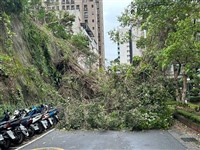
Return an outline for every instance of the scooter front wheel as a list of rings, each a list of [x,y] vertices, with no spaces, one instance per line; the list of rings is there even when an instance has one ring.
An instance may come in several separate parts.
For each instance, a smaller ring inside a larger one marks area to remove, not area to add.
[[[13,141],[14,144],[20,144],[24,141],[25,137],[25,135],[21,132],[17,131],[19,132],[16,132],[16,140]]]
[[[6,139],[8,138],[4,139],[3,145],[1,146],[2,150],[8,150],[10,146],[11,142],[10,139]]]
[[[33,137],[35,135],[35,131],[33,127],[31,125],[28,129],[29,137]]]

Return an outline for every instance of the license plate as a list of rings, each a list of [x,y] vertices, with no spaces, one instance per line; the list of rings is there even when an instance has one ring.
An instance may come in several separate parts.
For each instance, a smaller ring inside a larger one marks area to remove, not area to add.
[[[4,139],[4,138],[0,133],[0,141],[3,141]]]
[[[20,128],[22,132],[25,136],[29,136],[28,130],[22,125],[20,125]]]
[[[45,120],[41,121],[45,129],[47,129],[47,122],[48,121]]]
[[[51,125],[53,125],[52,119],[50,118],[48,119]]]
[[[35,131],[39,130],[39,127],[36,125],[31,125],[34,129]]]
[[[23,125],[20,125],[20,129],[24,131],[28,131],[27,130]]]
[[[10,129],[8,132],[7,130],[7,134],[13,139],[15,139],[15,137],[12,131]]]

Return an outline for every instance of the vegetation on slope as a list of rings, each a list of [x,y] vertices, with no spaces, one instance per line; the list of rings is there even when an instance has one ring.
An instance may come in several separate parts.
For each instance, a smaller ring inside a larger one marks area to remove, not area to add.
[[[3,110],[10,108],[22,107],[26,105],[42,103],[58,103],[66,98],[65,95],[65,91],[62,90],[64,86],[71,85],[65,82],[65,85],[62,84],[68,76],[67,71],[77,76],[77,72],[84,76],[84,70],[78,65],[76,56],[73,56],[76,50],[76,55],[88,56],[89,48],[87,44],[83,45],[85,49],[84,52],[78,49],[75,44],[74,47],[70,42],[73,37],[72,33],[66,32],[64,28],[71,28],[74,17],[66,13],[63,18],[59,19],[53,11],[46,11],[41,6],[39,2],[31,1],[28,3],[22,0],[16,1],[1,1],[0,10],[0,20],[1,18],[0,31],[1,35],[0,40],[0,56],[1,62],[0,67],[1,70],[0,75],[1,79],[0,83],[1,90],[0,95],[1,106]],[[87,42],[87,38],[83,38],[80,40]],[[80,38],[84,35],[78,35]]]

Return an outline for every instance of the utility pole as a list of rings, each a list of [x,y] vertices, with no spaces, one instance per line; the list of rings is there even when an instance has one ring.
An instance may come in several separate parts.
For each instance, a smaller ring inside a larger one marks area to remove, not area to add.
[[[133,24],[131,21],[130,25],[129,34],[129,41],[130,55],[130,64],[132,64],[133,60],[133,55],[132,42],[132,32]]]

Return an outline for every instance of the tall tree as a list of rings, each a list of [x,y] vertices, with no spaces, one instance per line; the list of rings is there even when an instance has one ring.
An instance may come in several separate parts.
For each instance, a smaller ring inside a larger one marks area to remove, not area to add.
[[[138,46],[143,47],[145,44],[146,50],[144,56],[144,60],[152,64],[155,69],[159,69],[166,72],[169,67],[173,65],[174,67],[174,80],[176,87],[176,99],[184,101],[186,100],[187,84],[187,78],[189,70],[195,67],[199,67],[200,59],[200,51],[199,42],[197,39],[198,32],[200,32],[200,28],[198,20],[200,19],[200,7],[199,0],[148,0],[134,0],[122,14],[119,18],[122,26],[129,26],[130,22],[134,22],[134,26],[140,24],[142,30],[147,30],[147,38],[142,37],[138,42]],[[180,95],[180,88],[178,85],[179,78],[177,78],[181,76],[183,82],[182,89]]]

